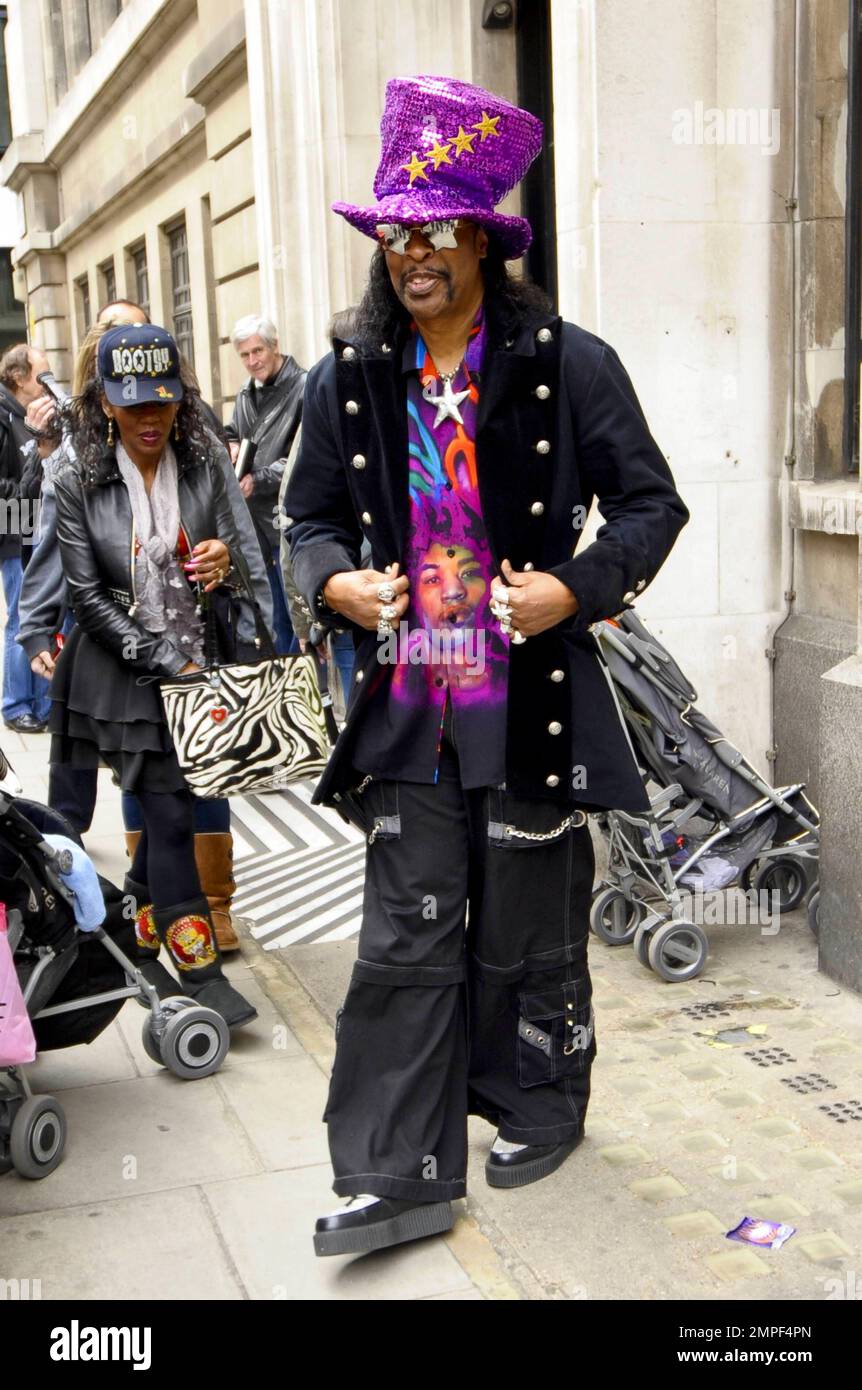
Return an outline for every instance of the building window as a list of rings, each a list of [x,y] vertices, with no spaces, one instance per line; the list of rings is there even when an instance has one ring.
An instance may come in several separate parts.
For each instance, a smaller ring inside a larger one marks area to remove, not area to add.
[[[64,25],[62,10],[62,0],[48,0],[46,23],[54,105],[59,104],[68,89],[68,80],[66,63]]]
[[[166,229],[170,263],[173,333],[180,351],[190,364],[194,367],[193,326],[187,233],[185,219]]]
[[[112,257],[98,267],[101,285],[101,296],[103,305],[107,305],[116,301],[117,295],[114,261]]]
[[[78,325],[78,333],[79,341],[83,338],[91,325],[91,305],[88,275],[84,275],[75,281],[75,296]]]
[[[134,284],[134,296],[136,301],[149,317],[150,311],[150,298],[148,269],[145,244],[142,243],[131,249],[129,254]]]

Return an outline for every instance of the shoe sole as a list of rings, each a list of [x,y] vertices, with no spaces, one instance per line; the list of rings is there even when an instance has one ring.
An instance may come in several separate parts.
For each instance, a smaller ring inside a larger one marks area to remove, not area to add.
[[[314,1233],[314,1249],[317,1256],[366,1253],[427,1236],[443,1233],[453,1228],[454,1220],[450,1202],[422,1205],[373,1225]]]
[[[229,1029],[233,1031],[244,1027],[258,1018],[258,1011],[253,1006],[249,1012],[235,1019],[227,1020]]]
[[[576,1144],[571,1147],[566,1146],[561,1153],[547,1155],[520,1165],[499,1168],[486,1161],[485,1174],[488,1185],[495,1188],[514,1188],[528,1185],[549,1175],[561,1166],[575,1149]]]

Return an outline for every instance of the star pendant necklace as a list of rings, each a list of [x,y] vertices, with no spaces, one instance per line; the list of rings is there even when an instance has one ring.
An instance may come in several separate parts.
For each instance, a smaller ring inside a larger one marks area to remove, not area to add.
[[[438,374],[443,386],[443,395],[434,394],[434,382],[430,380],[423,390],[423,397],[428,403],[437,406],[437,414],[432,426],[437,429],[445,419],[451,419],[462,426],[464,422],[459,409],[460,404],[469,396],[469,387],[461,392],[455,393],[452,388],[452,383],[463,362],[463,357],[451,372]]]

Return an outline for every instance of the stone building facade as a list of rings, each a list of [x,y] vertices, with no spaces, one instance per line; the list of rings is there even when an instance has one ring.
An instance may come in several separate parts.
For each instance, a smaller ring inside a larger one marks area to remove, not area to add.
[[[349,0],[26,0],[11,7],[7,33],[14,140],[0,164],[0,179],[20,195],[25,232],[14,252],[33,334],[66,379],[86,320],[111,291],[147,301],[153,318],[173,326],[193,356],[204,394],[226,413],[242,377],[227,335],[236,317],[261,307],[279,323],[283,345],[306,364],[325,351],[330,316],[359,297],[370,245],[327,210],[336,197],[360,203],[370,195],[383,90],[389,76],[435,70],[477,82],[516,99],[543,91],[554,117],[542,170],[546,199],[537,232],[554,264],[560,312],[613,343],[629,370],[650,423],[692,512],[692,520],[640,608],[701,691],[701,704],[755,764],[781,782],[806,780],[824,815],[821,964],[828,973],[862,990],[862,858],[856,850],[862,801],[859,478],[844,426],[848,64],[855,47],[842,0],[512,0],[438,0],[395,6]]]

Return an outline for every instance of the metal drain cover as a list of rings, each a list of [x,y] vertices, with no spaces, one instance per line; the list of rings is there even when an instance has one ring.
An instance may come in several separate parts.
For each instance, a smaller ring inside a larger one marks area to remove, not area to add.
[[[780,1078],[781,1083],[802,1094],[837,1089],[836,1085],[819,1073],[812,1073]]]
[[[797,1059],[790,1054],[784,1049],[778,1046],[750,1050],[745,1053],[756,1065],[763,1067],[784,1065],[790,1063],[795,1063]]]
[[[835,1121],[843,1124],[853,1121],[862,1122],[862,1102],[852,1099],[846,1102],[834,1101],[827,1104],[823,1104],[817,1107]]]

